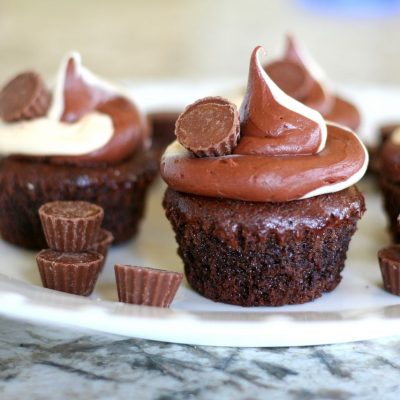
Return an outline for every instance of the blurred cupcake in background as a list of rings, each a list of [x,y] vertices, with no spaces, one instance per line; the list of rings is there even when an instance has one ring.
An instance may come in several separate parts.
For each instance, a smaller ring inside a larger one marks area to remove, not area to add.
[[[80,55],[72,52],[61,64],[52,94],[38,74],[31,72],[20,74],[5,85],[0,93],[0,206],[0,232],[4,240],[17,245],[30,248],[44,248],[45,242],[38,214],[39,207],[46,202],[58,200],[82,200],[97,204],[104,209],[105,215],[103,227],[112,233],[117,244],[134,236],[143,213],[147,189],[157,173],[157,153],[151,149],[151,135],[147,119],[125,91],[98,77],[82,65]]]
[[[264,69],[277,86],[287,94],[309,107],[319,112],[326,120],[334,122],[354,130],[359,128],[361,120],[360,114],[357,108],[350,102],[335,93],[331,85],[324,72],[314,60],[304,47],[299,44],[292,35],[287,35],[285,50],[281,58],[262,65]],[[244,87],[239,90],[227,93],[226,96],[238,106],[241,104],[244,94]]]
[[[346,126],[353,130],[357,130],[361,122],[360,114],[356,107],[351,103],[334,92],[324,72],[314,60],[304,47],[299,44],[292,35],[287,35],[286,40],[286,46],[283,56],[279,59],[264,65],[264,68],[273,81],[286,93],[297,100],[321,113],[324,119]]]
[[[385,138],[378,154],[379,166],[379,182],[383,197],[384,208],[386,212],[389,224],[389,231],[392,241],[396,243],[400,243],[399,215],[400,211],[400,128],[392,130],[389,135]]]

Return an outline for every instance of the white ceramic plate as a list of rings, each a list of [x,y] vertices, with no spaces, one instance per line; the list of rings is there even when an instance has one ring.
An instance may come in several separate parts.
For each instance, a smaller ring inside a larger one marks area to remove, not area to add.
[[[119,263],[149,266],[181,271],[183,266],[176,254],[176,246],[171,228],[165,218],[160,202],[165,187],[159,180],[151,190],[147,212],[139,237],[135,241],[115,247],[110,252],[105,269],[100,277],[92,297],[86,298],[62,293],[42,288],[34,257],[35,253],[22,250],[0,241],[0,314],[31,321],[55,324],[64,324],[130,336],[172,342],[205,345],[236,346],[274,346],[311,345],[360,340],[400,334],[400,298],[383,291],[376,253],[378,249],[388,243],[388,237],[385,232],[385,218],[381,210],[381,202],[377,191],[371,182],[363,182],[362,187],[366,196],[368,210],[359,225],[359,229],[352,240],[342,282],[336,290],[308,304],[273,308],[244,308],[215,303],[200,296],[192,291],[184,281],[170,309],[159,309],[150,307],[126,305],[117,302],[113,265]],[[395,117],[394,103],[400,104],[400,91],[371,88],[356,88],[347,93],[358,99],[364,113],[369,112],[364,131],[368,131],[377,122]],[[180,90],[190,98],[190,90],[180,86]]]

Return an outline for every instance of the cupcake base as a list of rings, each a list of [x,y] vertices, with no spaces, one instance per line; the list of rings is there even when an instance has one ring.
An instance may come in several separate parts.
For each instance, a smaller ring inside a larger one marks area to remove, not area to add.
[[[321,296],[323,292],[331,291],[339,284],[350,239],[356,229],[356,224],[365,210],[364,199],[355,186],[340,192],[315,197],[310,199],[281,203],[257,203],[201,197],[177,192],[171,189],[167,189],[164,200],[166,214],[174,229],[179,247],[178,252],[184,263],[187,280],[194,290],[206,297],[215,301],[244,306],[276,306],[303,303]]]
[[[391,236],[393,242],[400,243],[400,235],[399,224],[397,220],[400,213],[400,185],[394,183],[382,177],[380,179],[380,186],[383,194],[383,198],[384,208],[386,212],[388,218],[389,226],[389,232]]]
[[[118,165],[90,167],[51,164],[44,162],[36,162],[28,159],[6,158],[0,161],[0,232],[3,239],[16,245],[28,248],[38,249],[47,247],[43,233],[38,213],[39,207],[48,201],[65,200],[81,200],[97,204],[104,209],[104,216],[103,227],[112,232],[116,244],[125,241],[136,235],[139,222],[144,212],[145,195],[150,184],[157,174],[157,155],[152,151],[147,151],[136,155]]]

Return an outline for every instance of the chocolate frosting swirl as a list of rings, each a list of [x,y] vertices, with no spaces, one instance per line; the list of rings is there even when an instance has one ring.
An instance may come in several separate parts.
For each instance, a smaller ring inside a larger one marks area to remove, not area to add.
[[[241,130],[243,137],[235,151],[238,154],[287,155],[294,154],[301,155],[314,154],[318,152],[324,147],[326,139],[326,126],[320,114],[308,108],[286,95],[278,88],[265,72],[260,64],[258,55],[263,50],[260,46],[255,48],[251,56],[247,90],[240,110]]]
[[[24,74],[31,80],[21,79],[21,75],[14,79],[14,84],[7,86],[7,96],[3,96],[3,106],[14,108],[22,107],[22,117],[30,110],[29,121],[8,123],[1,121],[0,128],[2,132],[0,150],[3,155],[53,163],[94,166],[121,162],[131,156],[140,149],[147,148],[150,144],[150,131],[147,120],[124,92],[94,75],[82,65],[79,54],[74,53],[65,59],[60,68],[49,109],[41,110],[35,103],[37,93],[42,93],[39,77],[32,74]],[[20,98],[21,94],[15,91],[26,93],[26,98]],[[32,84],[32,78],[37,85]]]
[[[365,147],[352,131],[330,123],[326,124],[321,115],[286,95],[276,86],[264,71],[258,59],[261,48],[257,47],[251,55],[248,87],[241,109],[241,138],[232,155],[197,159],[176,141],[168,147],[161,160],[161,175],[170,187],[176,190],[203,196],[218,197],[249,201],[272,202],[281,202],[310,197],[321,194],[338,191],[350,186],[362,178],[367,166],[368,157]]]
[[[62,91],[63,101],[62,113],[59,117],[61,121],[74,122],[91,112],[95,111],[109,115],[112,120],[114,128],[114,134],[106,145],[92,152],[77,156],[57,156],[49,158],[51,162],[58,163],[82,164],[91,163],[102,163],[109,164],[121,161],[132,155],[135,151],[148,145],[150,131],[147,121],[133,102],[109,84],[104,83],[90,75],[87,70],[83,69],[80,63],[80,59],[77,55],[73,55],[67,60]]]

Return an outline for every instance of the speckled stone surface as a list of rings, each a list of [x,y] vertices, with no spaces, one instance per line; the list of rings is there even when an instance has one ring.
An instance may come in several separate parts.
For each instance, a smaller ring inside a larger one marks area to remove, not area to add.
[[[5,319],[0,317],[0,399],[8,399],[103,399],[126,398],[167,400],[194,399],[311,399],[398,399],[400,395],[400,363],[398,355],[400,351],[400,338],[389,338],[372,341],[336,345],[295,348],[226,348],[179,345],[142,340],[67,328],[41,326]]]

